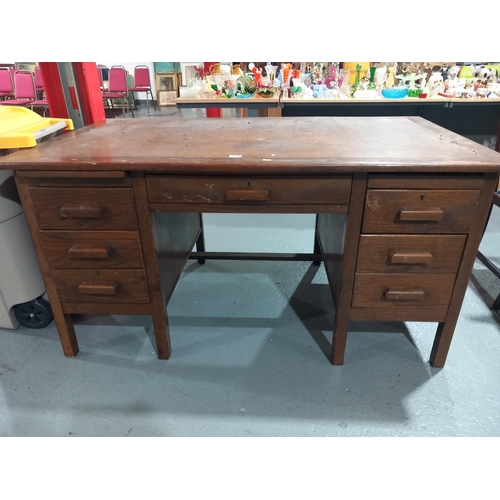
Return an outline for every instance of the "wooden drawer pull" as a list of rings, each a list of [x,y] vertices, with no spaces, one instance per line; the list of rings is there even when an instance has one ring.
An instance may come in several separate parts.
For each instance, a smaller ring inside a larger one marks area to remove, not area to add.
[[[268,199],[268,191],[264,189],[236,189],[232,190],[225,190],[224,201],[233,202],[266,202]]]
[[[424,222],[433,221],[438,221],[442,219],[443,215],[442,209],[438,208],[427,208],[425,209],[401,209],[399,216],[399,220],[404,221],[420,221]]]
[[[108,259],[110,256],[110,251],[109,247],[90,246],[78,245],[73,245],[68,251],[68,257],[71,259]]]
[[[419,301],[425,299],[425,293],[423,289],[419,288],[414,288],[412,289],[389,289],[385,292],[384,296],[386,300],[393,301]]]
[[[426,265],[432,263],[433,259],[433,255],[428,252],[411,252],[403,253],[399,252],[395,252],[390,255],[390,262],[393,264],[421,264]]]
[[[78,288],[80,294],[89,295],[116,295],[118,288],[118,284],[113,282],[104,282],[100,283],[96,282],[84,282],[80,284],[79,289]]]
[[[61,207],[59,213],[62,218],[85,218],[98,219],[102,218],[104,214],[104,210],[102,206],[98,205],[68,205]]]

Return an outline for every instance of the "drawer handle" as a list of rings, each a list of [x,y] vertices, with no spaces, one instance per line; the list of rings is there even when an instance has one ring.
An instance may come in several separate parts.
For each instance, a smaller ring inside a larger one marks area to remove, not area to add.
[[[416,301],[424,300],[426,298],[424,290],[420,288],[414,288],[412,289],[389,289],[385,291],[384,297],[386,300],[398,302]]]
[[[104,210],[102,206],[98,205],[70,205],[61,207],[59,213],[62,218],[87,218],[98,219],[102,218],[104,214]]]
[[[403,209],[400,211],[399,218],[402,221],[432,221],[430,222],[442,220],[443,215],[443,211],[439,208],[428,208],[426,209]]]
[[[82,245],[74,245],[69,249],[68,253],[69,259],[108,259],[110,255],[110,251],[109,247],[84,246]]]
[[[238,190],[227,190],[224,196],[224,200],[228,202],[258,202],[265,203],[268,199],[269,194],[267,190],[263,189],[240,189]]]
[[[433,259],[433,255],[428,252],[411,252],[407,253],[393,252],[390,256],[390,264],[421,264],[426,265],[432,263]]]
[[[103,282],[99,283],[93,282],[82,282],[79,287],[79,293],[86,295],[116,295],[118,288],[118,284],[113,282]]]

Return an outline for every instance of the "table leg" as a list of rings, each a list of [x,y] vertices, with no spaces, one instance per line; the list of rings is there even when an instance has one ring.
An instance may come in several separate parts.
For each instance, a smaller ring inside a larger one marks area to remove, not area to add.
[[[431,366],[440,368],[444,366],[459,316],[462,304],[467,288],[474,263],[487,220],[491,205],[491,201],[498,184],[498,174],[486,174],[484,184],[479,199],[471,230],[468,236],[467,241],[450,302],[447,315],[444,322],[439,323],[435,337],[430,357],[430,362]]]
[[[17,187],[37,256],[44,280],[45,285],[53,313],[64,355],[68,357],[73,357],[77,355],[79,348],[75,332],[71,315],[64,313],[60,302],[55,283],[52,277],[49,264],[45,258],[40,233],[40,231],[31,199],[28,186],[20,179],[15,175]]]
[[[282,115],[282,110],[281,105],[279,102],[276,107],[272,107],[267,110],[268,111],[267,116],[270,117],[281,117]]]
[[[354,174],[352,182],[351,197],[349,203],[349,209],[345,231],[345,240],[344,247],[341,251],[342,257],[340,270],[335,264],[335,259],[330,264],[325,255],[325,268],[330,265],[332,277],[340,281],[340,287],[335,298],[335,323],[333,331],[331,362],[335,365],[343,365],[346,344],[352,293],[354,286],[354,275],[356,268],[356,261],[358,254],[359,234],[360,236],[367,179],[366,174]],[[335,238],[342,238],[342,226],[339,222],[338,228],[335,232]],[[331,232],[335,228],[329,228]]]
[[[314,244],[313,253],[316,254],[320,254],[321,252],[320,244],[319,243],[317,231],[318,227],[318,215],[316,215],[315,224],[314,240]],[[319,266],[322,262],[317,260],[312,262],[314,263],[312,264]]]
[[[151,215],[148,201],[146,184],[143,173],[132,173],[132,183],[134,194],[138,224],[147,282],[150,300],[150,312],[153,322],[157,351],[158,359],[169,359],[171,352],[171,348],[166,307],[166,301],[163,296],[157,259]]]
[[[200,222],[201,230],[198,238],[196,242],[196,248],[197,252],[205,252],[204,227],[203,229],[203,217],[201,213],[199,214],[200,218]],[[207,261],[203,258],[201,258],[197,260],[199,264],[203,264]]]

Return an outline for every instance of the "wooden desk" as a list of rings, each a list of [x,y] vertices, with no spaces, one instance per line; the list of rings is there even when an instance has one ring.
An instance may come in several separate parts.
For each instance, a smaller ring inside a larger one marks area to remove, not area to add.
[[[166,306],[191,251],[202,234],[200,212],[318,213],[316,234],[336,306],[331,362],[343,364],[349,320],[414,321],[438,322],[438,328],[429,361],[437,368],[444,365],[500,172],[500,154],[419,118],[317,118],[228,118],[224,120],[197,119],[170,121],[143,119],[117,121],[68,133],[34,149],[17,152],[1,160],[0,169],[13,169],[40,263],[65,355],[74,356],[79,352],[71,314],[141,314],[152,315],[159,357],[166,360],[171,354]]]

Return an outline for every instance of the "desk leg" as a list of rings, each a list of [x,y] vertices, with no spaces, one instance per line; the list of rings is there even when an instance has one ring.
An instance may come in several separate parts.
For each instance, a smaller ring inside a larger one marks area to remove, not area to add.
[[[355,174],[354,173],[346,225],[343,217],[338,214],[319,214],[318,219],[318,228],[317,233],[321,245],[325,267],[334,297],[336,309],[332,344],[331,361],[333,365],[343,365],[348,328],[350,308],[353,289],[356,264],[367,180],[366,174]],[[345,230],[345,243],[342,249],[341,245],[344,228]]]
[[[158,359],[169,359],[171,352],[171,348],[167,315],[166,308],[166,301],[163,296],[161,286],[157,261],[151,214],[149,208],[149,204],[147,194],[146,182],[142,173],[132,173],[132,182],[140,237],[150,300],[150,313],[152,317],[157,348]]]
[[[49,265],[44,256],[43,247],[41,240],[39,228],[30,195],[28,185],[16,176],[16,183],[30,232],[43,276],[47,292],[53,313],[64,355],[68,357],[73,357],[77,355],[79,348],[72,320],[72,316],[68,314],[64,314],[58,295],[55,283],[51,274]]]
[[[278,105],[276,107],[272,107],[267,109],[267,116],[270,117],[281,117],[282,115],[282,110],[281,105],[279,102]]]
[[[494,192],[496,191],[498,183],[498,178],[497,174],[486,174],[484,184],[479,199],[470,234],[469,234],[455,284],[446,318],[444,322],[439,323],[431,352],[430,361],[431,366],[440,368],[444,366],[448,352],[453,336],[469,281],[471,273],[487,220]]]
[[[314,236],[314,244],[313,253],[317,255],[321,254],[321,250],[318,238],[317,229],[318,231],[318,215],[316,215],[315,229]],[[319,266],[321,263],[321,261],[313,261],[313,264]]]
[[[200,218],[200,223],[201,229],[200,234],[196,242],[196,251],[199,252],[205,252],[204,227],[203,229],[203,216],[200,212],[199,216]],[[207,261],[203,258],[201,258],[197,260],[199,264],[203,264]]]

